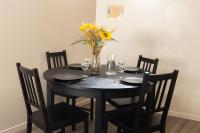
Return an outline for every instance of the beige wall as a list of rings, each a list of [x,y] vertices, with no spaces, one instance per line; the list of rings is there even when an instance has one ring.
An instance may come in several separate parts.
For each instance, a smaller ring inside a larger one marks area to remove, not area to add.
[[[25,122],[25,118],[26,114],[20,86],[15,65],[16,62],[20,62],[24,65],[30,67],[38,67],[41,75],[42,83],[45,91],[45,83],[42,77],[42,72],[47,68],[45,55],[45,51],[49,50],[54,51],[65,49],[67,49],[69,56],[69,62],[77,62],[83,59],[84,56],[88,56],[87,48],[82,46],[73,47],[69,46],[69,42],[70,43],[78,38],[79,30],[79,26],[83,21],[88,22],[93,22],[95,19],[95,0],[0,0],[0,60],[1,64],[0,75],[0,131],[21,123]],[[77,54],[77,49],[79,49],[80,54]]]
[[[141,54],[145,56],[154,58],[156,57],[160,59],[158,69],[158,73],[169,72],[176,68],[180,70],[180,72],[171,108],[171,114],[182,117],[193,119],[200,120],[200,88],[199,84],[200,80],[200,71],[199,73],[200,63],[199,59],[200,55],[200,38],[199,34],[200,28],[200,0],[109,0],[111,1],[103,0],[97,0],[97,8],[96,19],[97,23],[102,24],[110,28],[115,28],[117,29],[113,36],[118,40],[118,43],[109,43],[104,49],[102,53],[103,60],[105,60],[106,55],[109,53],[115,53],[119,59],[126,59],[129,65],[135,66],[137,61],[138,55]],[[120,20],[110,20],[106,19],[106,6],[110,4],[118,4],[125,4],[124,17]]]

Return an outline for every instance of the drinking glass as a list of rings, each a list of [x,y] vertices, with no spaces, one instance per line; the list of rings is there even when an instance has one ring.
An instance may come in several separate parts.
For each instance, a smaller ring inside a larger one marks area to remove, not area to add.
[[[86,72],[90,66],[90,62],[89,59],[85,58],[83,62],[81,63],[81,67],[84,72],[83,78],[84,77],[88,77],[86,74]]]
[[[123,78],[123,74],[127,67],[126,62],[125,60],[120,60],[118,63],[118,67],[119,71],[121,74],[122,75],[118,78],[122,79]]]
[[[125,71],[126,67],[127,67],[126,62],[125,60],[120,60],[118,63],[119,72],[122,73]]]

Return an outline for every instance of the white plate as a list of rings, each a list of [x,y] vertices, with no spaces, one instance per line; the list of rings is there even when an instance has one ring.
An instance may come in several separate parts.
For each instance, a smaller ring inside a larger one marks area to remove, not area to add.
[[[121,81],[128,84],[135,85],[141,85],[143,82],[143,78],[135,77],[126,77],[121,80]]]
[[[82,70],[81,65],[80,63],[76,63],[72,64],[69,64],[68,67],[72,69],[75,69]]]
[[[61,74],[56,74],[52,76],[55,80],[64,81],[74,81],[83,79],[83,76],[81,75],[68,74],[64,73],[59,73]]]
[[[129,73],[127,72],[132,73],[141,72],[142,70],[142,69],[135,67],[129,67],[127,68],[126,68],[125,72],[126,72]]]

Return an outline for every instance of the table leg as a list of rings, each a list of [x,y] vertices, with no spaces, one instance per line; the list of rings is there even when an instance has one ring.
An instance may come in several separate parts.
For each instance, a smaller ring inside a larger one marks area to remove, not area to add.
[[[105,102],[104,93],[102,92],[98,92],[97,96],[96,97],[95,115],[95,133],[102,133],[103,131],[103,119],[104,121],[103,117],[104,118],[103,114],[105,110]]]
[[[54,103],[54,93],[50,87],[50,84],[49,86],[47,82],[47,105],[48,107],[53,105]]]

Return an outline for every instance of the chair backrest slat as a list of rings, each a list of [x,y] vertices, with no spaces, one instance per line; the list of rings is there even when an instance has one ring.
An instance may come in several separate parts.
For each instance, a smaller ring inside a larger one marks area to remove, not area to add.
[[[48,67],[50,69],[62,67],[67,67],[68,65],[66,51],[64,50],[60,52],[46,52],[46,55]]]
[[[147,62],[144,69],[146,70],[144,71],[148,71],[149,67],[149,63]]]
[[[57,56],[56,59],[58,66],[59,66],[63,67],[62,62],[59,61],[60,56]]]
[[[151,68],[152,64],[150,63],[149,62],[148,70],[146,71],[150,72],[151,70]]]
[[[168,80],[164,80],[164,83],[163,88],[161,92],[160,98],[158,102],[160,103],[158,103],[158,107],[160,110],[162,102],[166,88],[166,87]]]
[[[156,97],[155,97],[154,108],[157,105],[157,101],[158,101],[160,95],[161,87],[163,82],[162,81],[157,81],[157,83],[159,85],[155,86],[156,87],[158,88],[155,91],[156,92]],[[157,86],[158,86],[158,87]]]
[[[158,61],[157,57],[156,59],[152,59],[144,57],[141,55],[139,55],[137,66],[138,68],[142,68],[144,71],[149,72],[155,74],[157,70]]]
[[[55,58],[51,58],[53,59],[54,68],[57,68],[58,66],[56,62],[56,59]]]
[[[22,75],[24,78],[24,82],[25,88],[28,88],[29,87],[27,81],[27,75],[23,74]],[[28,101],[30,99],[32,99],[32,97],[29,90],[25,90],[27,91],[27,97]]]

